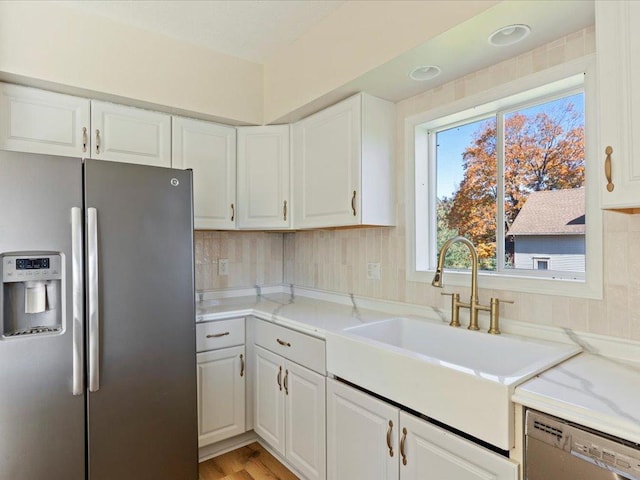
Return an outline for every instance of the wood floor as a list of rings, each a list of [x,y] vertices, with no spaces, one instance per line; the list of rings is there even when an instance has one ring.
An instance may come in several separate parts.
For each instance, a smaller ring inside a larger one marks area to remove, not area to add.
[[[257,442],[199,464],[199,480],[300,480],[289,471],[261,446]]]

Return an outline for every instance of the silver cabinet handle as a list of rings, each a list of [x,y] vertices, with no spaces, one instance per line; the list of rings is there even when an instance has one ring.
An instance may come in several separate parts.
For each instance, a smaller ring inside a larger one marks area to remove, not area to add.
[[[100,154],[100,130],[98,129],[96,129],[96,153],[99,154]]]
[[[85,152],[87,151],[87,145],[88,141],[87,128],[85,127],[83,127],[82,132],[83,143],[83,147],[82,151]]]
[[[288,395],[288,368],[285,372],[284,383],[285,394]]]
[[[283,220],[286,221],[287,219],[287,202],[285,199],[283,206]]]
[[[282,339],[277,338],[277,343],[283,346],[290,347],[291,347],[291,343],[286,341],[280,340]]]
[[[244,356],[245,355],[241,354],[240,355],[241,366],[240,377],[242,377],[244,376],[245,368],[245,363]]]
[[[83,362],[84,351],[83,328],[84,316],[83,301],[83,258],[82,249],[83,245],[82,212],[81,208],[74,206],[71,210],[72,259],[72,337],[73,341],[72,354],[73,369],[72,384],[72,392],[74,396],[84,395]]]
[[[206,335],[206,338],[218,338],[230,335],[230,332],[223,332],[225,333],[210,334]]]
[[[97,220],[97,212],[96,208],[87,208],[87,246],[88,280],[88,313],[89,363],[88,367],[89,373],[89,392],[95,392],[99,390],[99,304],[98,281],[98,243]]]
[[[354,189],[351,202],[351,206],[353,214],[353,216],[355,216],[357,215],[356,208],[356,192]]]

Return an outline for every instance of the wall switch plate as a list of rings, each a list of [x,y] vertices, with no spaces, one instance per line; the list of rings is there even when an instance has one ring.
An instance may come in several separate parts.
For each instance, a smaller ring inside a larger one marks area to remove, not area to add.
[[[218,275],[221,276],[228,276],[229,272],[229,260],[227,259],[219,259],[218,262]]]
[[[381,265],[380,263],[368,262],[367,265],[367,279],[378,280],[382,279],[381,278]]]

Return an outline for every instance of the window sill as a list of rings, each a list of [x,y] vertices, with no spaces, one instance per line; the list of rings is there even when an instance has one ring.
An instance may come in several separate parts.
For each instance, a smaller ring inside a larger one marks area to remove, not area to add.
[[[602,284],[594,279],[578,280],[539,278],[478,272],[478,289],[484,289],[510,291],[525,293],[598,299],[602,299]],[[471,282],[470,272],[462,272],[445,269],[443,286],[470,287]],[[426,283],[432,282],[435,271],[414,271],[407,271],[407,281]]]

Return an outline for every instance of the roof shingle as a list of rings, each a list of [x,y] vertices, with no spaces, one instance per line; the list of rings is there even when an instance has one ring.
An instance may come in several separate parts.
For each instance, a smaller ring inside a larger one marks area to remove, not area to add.
[[[531,193],[508,231],[508,235],[572,235],[585,234],[585,188],[575,188],[573,189],[541,191]]]

